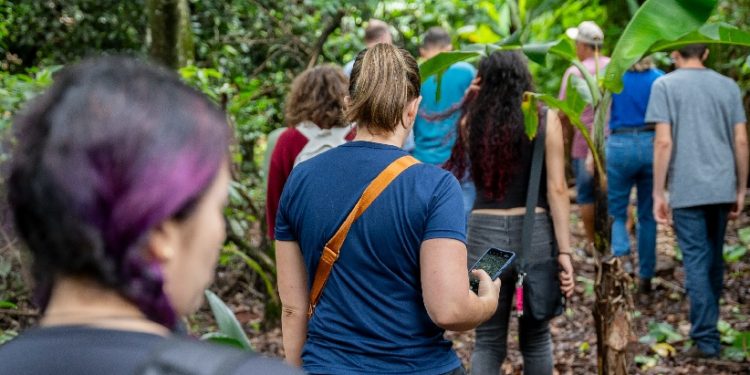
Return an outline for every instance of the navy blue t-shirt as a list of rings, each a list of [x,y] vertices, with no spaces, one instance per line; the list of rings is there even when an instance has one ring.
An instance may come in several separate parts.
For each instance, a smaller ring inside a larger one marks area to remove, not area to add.
[[[308,336],[302,353],[304,370],[312,373],[359,374],[442,374],[459,367],[460,363],[449,342],[443,339],[444,330],[432,322],[424,306],[420,276],[420,246],[423,241],[435,238],[449,238],[465,242],[465,219],[460,185],[451,174],[432,165],[418,164],[409,168],[391,183],[352,226],[308,327]],[[393,161],[408,153],[394,146],[361,141],[355,141],[330,150],[297,166],[292,172],[282,194],[275,233],[277,241],[298,241],[308,272],[308,283],[310,287],[324,246],[344,220],[368,184]]]
[[[612,95],[611,117],[609,126],[611,130],[630,127],[642,127],[645,123],[645,116],[651,93],[651,88],[655,80],[664,75],[664,72],[656,68],[652,68],[641,72],[629,70],[623,76],[623,89],[620,93]]]

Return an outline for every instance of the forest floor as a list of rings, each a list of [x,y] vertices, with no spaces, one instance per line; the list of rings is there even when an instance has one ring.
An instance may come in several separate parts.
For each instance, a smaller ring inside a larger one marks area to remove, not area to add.
[[[634,359],[628,372],[637,374],[750,374],[750,363],[732,360],[726,355],[716,360],[690,360],[683,354],[689,345],[688,301],[684,289],[684,275],[674,237],[670,228],[660,226],[657,242],[657,276],[654,280],[654,290],[649,297],[638,296],[634,281],[632,290],[635,303],[633,318],[634,333],[630,349]],[[551,322],[554,350],[555,374],[596,374],[596,338],[591,310],[594,302],[593,283],[595,272],[594,260],[578,249],[573,257],[578,280],[575,294],[568,302],[565,313]],[[233,262],[220,268],[213,289],[234,311],[250,337],[256,351],[272,356],[283,356],[280,328],[263,326],[264,307],[261,294],[247,285],[257,285],[240,262]],[[725,351],[731,351],[731,334],[750,331],[750,252],[739,260],[726,264],[724,292],[721,304],[721,325]],[[0,287],[5,290],[5,298],[15,295],[16,307],[0,306],[0,342],[34,324],[38,316],[28,301],[28,292],[18,271],[20,257],[16,254],[10,254],[5,246],[0,258]],[[512,319],[507,360],[502,366],[501,375],[522,374],[523,362],[518,347],[517,323]],[[467,369],[474,343],[474,331],[460,333],[450,332],[445,335],[453,344]],[[209,309],[205,306],[188,320],[190,331],[197,335],[210,331],[215,326]],[[727,232],[727,244],[731,247],[741,243],[738,229],[750,227],[750,217],[745,215],[731,224]],[[577,249],[582,248],[583,228],[574,204],[571,215],[573,246]],[[653,347],[642,338],[650,334],[661,341],[669,341]],[[664,352],[659,355],[655,349]]]

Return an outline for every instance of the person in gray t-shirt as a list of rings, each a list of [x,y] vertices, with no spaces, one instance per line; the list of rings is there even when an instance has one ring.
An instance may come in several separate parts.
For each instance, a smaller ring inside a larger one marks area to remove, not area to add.
[[[725,232],[728,219],[737,217],[743,208],[748,174],[748,147],[745,112],[742,106],[740,90],[735,82],[704,66],[708,51],[704,45],[690,45],[672,53],[677,70],[656,80],[653,86],[645,121],[656,124],[654,147],[654,215],[657,222],[667,225],[670,205],[678,242],[683,254],[687,290],[690,302],[691,337],[697,344],[687,355],[697,357],[717,357],[720,352],[719,332],[716,327],[719,315],[718,303],[722,292],[723,274],[723,261],[722,254]],[[669,207],[665,195],[667,171],[669,175]]]

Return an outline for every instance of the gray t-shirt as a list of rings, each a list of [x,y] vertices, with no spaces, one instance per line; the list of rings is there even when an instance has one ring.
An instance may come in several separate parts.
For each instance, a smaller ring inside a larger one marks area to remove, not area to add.
[[[740,90],[734,81],[709,69],[682,68],[659,78],[653,85],[645,120],[648,123],[667,123],[671,125],[673,145],[669,174],[670,205],[673,209],[712,204],[730,203],[736,201],[736,169],[734,153],[734,128],[736,124],[746,122]]]

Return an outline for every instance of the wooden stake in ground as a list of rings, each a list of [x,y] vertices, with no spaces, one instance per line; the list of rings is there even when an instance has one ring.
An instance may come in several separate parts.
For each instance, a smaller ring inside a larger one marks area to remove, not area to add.
[[[595,256],[596,260],[595,303],[592,313],[595,322],[597,339],[597,366],[599,375],[626,375],[630,361],[628,347],[632,334],[631,313],[633,309],[633,304],[629,289],[632,278],[623,270],[621,259],[612,257],[610,236],[611,230],[611,220],[608,212],[606,176],[601,169],[596,169],[594,178],[595,182]],[[595,152],[599,155],[602,165],[605,165],[604,124],[611,99],[611,95],[605,93],[595,114],[594,137]]]

